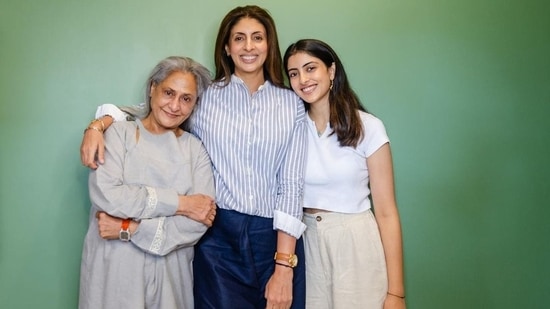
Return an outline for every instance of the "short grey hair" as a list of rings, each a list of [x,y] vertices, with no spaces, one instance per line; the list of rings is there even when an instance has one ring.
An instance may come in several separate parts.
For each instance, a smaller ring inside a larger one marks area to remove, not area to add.
[[[145,86],[145,104],[141,104],[136,106],[128,106],[120,107],[121,110],[130,115],[130,118],[145,118],[150,112],[150,99],[151,101],[150,92],[151,86],[160,84],[170,75],[175,72],[191,73],[195,78],[197,85],[197,104],[198,104],[202,95],[211,83],[211,75],[209,70],[201,64],[188,57],[175,56],[171,56],[164,59],[157,64],[150,73]]]

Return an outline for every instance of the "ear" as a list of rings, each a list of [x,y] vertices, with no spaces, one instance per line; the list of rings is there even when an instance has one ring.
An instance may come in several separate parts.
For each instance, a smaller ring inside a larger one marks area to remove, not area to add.
[[[230,53],[228,45],[226,43],[225,48],[225,52],[227,56],[230,56]]]
[[[152,94],[156,88],[157,85],[153,82],[152,82],[150,87],[149,96],[152,97]]]
[[[332,80],[334,80],[336,71],[335,63],[333,62],[329,68],[328,68],[331,81]]]

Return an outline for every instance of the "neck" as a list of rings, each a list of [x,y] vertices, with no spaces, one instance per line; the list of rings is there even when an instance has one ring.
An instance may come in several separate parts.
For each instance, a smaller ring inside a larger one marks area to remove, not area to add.
[[[319,103],[315,103],[317,104],[310,105],[310,109],[308,110],[308,114],[315,124],[316,130],[320,138],[325,131],[330,118],[330,110],[327,104]]]
[[[172,132],[178,137],[182,135],[183,131],[183,130],[178,127],[173,128],[169,128],[161,126],[157,123],[153,121],[151,116],[149,116],[142,120],[143,127],[152,134],[163,134],[168,132]]]
[[[265,83],[264,74],[263,76],[263,71],[258,71],[258,72],[246,74],[234,74],[238,77],[245,83],[248,89],[250,94],[252,94],[256,92],[259,88],[259,87]]]
[[[318,103],[314,104],[310,104],[310,107],[308,111],[309,116],[316,124],[320,124],[324,125],[329,122],[330,116],[330,109],[328,103],[327,104],[321,103]]]

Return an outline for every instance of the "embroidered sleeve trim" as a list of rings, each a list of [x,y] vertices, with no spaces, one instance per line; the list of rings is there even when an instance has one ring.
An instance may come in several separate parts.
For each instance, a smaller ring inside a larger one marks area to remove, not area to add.
[[[155,209],[158,203],[158,199],[156,190],[154,188],[150,187],[146,187],[147,193],[147,204],[144,213],[144,217],[150,217]]]
[[[158,223],[156,232],[149,250],[153,253],[158,254],[159,254],[160,251],[165,239],[164,227],[165,217],[160,217]]]

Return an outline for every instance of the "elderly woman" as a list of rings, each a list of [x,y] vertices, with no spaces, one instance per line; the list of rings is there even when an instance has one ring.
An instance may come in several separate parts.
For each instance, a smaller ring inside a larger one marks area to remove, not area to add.
[[[81,269],[79,308],[193,308],[192,262],[194,255],[194,245],[212,224],[216,210],[213,198],[215,194],[210,160],[200,141],[182,129],[184,123],[191,114],[199,98],[210,83],[210,74],[206,68],[189,58],[179,57],[170,57],[161,61],[152,71],[147,81],[145,109],[141,109],[144,119],[114,123],[105,134],[105,163],[89,173],[89,188],[91,204],[90,223],[84,244]],[[103,131],[104,125],[100,120],[95,120],[87,129]]]

